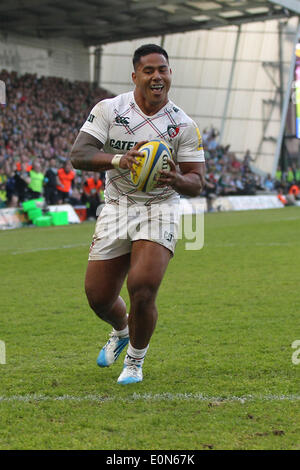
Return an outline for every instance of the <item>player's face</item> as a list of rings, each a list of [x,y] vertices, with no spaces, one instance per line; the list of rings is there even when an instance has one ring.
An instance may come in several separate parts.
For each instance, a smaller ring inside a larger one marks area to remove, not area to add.
[[[136,87],[135,90],[135,97],[139,106],[141,106],[147,112],[155,112],[162,108],[168,101],[168,94],[171,84],[171,70],[166,58],[162,55],[157,53],[153,53],[142,57],[137,65],[135,72],[133,72],[132,77],[134,83]]]

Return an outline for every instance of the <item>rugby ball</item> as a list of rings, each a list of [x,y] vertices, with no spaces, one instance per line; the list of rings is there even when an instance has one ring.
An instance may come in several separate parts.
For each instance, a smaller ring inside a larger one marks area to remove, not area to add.
[[[157,183],[156,180],[159,171],[163,170],[170,171],[170,166],[167,159],[172,159],[172,153],[166,142],[159,140],[152,140],[141,146],[138,150],[142,155],[141,157],[136,157],[136,159],[141,165],[132,165],[135,173],[131,172],[131,181],[137,190],[144,192],[149,192],[155,188]]]

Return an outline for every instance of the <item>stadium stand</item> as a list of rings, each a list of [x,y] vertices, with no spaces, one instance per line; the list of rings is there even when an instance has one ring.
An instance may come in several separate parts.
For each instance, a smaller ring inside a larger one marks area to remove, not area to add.
[[[246,151],[242,162],[236,157],[235,153],[230,150],[230,145],[224,146],[218,145],[218,130],[213,128],[210,129],[204,129],[202,137],[205,154],[207,172],[206,179],[206,188],[203,194],[207,199],[208,206],[208,210],[212,210],[212,203],[213,199],[219,196],[237,196],[261,194],[288,194],[292,187],[295,194],[297,192],[295,199],[299,199],[300,174],[296,167],[289,167],[283,173],[279,168],[274,179],[269,173],[265,178],[252,171],[251,164],[253,160],[248,149]]]
[[[49,189],[49,170],[52,166],[52,175],[58,172],[68,158],[68,154],[84,118],[96,102],[113,95],[100,88],[93,88],[88,82],[72,82],[66,79],[51,77],[43,77],[39,78],[33,74],[27,74],[19,76],[16,72],[10,72],[2,70],[0,74],[0,80],[5,81],[8,100],[5,111],[0,114],[0,198],[2,206],[15,207],[22,202],[34,196],[30,190],[30,174],[33,162],[39,159],[42,174],[47,176],[44,180],[43,192],[45,196],[45,188]],[[82,174],[76,171],[76,177],[72,184],[72,196],[80,200],[85,179],[92,177],[92,174]],[[54,158],[56,165],[52,164]]]
[[[93,173],[76,171],[69,195],[63,198],[59,196],[59,177],[68,159],[70,149],[85,117],[96,102],[112,95],[104,89],[92,87],[88,82],[82,82],[53,77],[38,77],[34,74],[19,75],[15,72],[1,70],[0,79],[6,83],[8,100],[5,110],[0,117],[0,207],[17,207],[24,201],[36,197],[41,193],[34,184],[33,177],[42,185],[42,193],[48,204],[68,202],[74,205],[87,204],[88,208],[95,205],[87,191],[92,180],[97,177]],[[278,172],[273,180],[269,174],[265,179],[251,171],[251,154],[246,150],[244,158],[241,162],[230,149],[230,144],[225,147],[218,144],[218,129],[203,129],[203,142],[207,167],[207,186],[202,195],[207,198],[209,208],[213,199],[218,196],[235,195],[253,195],[259,192],[271,193],[280,189],[287,194],[291,186],[300,185],[299,171],[290,167],[286,173]],[[104,175],[100,175],[103,183],[98,185],[100,192],[104,187]],[[95,215],[94,209],[87,214]]]

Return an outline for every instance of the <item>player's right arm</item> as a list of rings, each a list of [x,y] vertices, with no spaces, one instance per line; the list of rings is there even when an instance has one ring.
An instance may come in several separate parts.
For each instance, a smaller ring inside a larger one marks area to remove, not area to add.
[[[95,171],[97,172],[114,169],[115,167],[112,163],[114,156],[113,154],[103,152],[103,143],[92,135],[84,131],[80,131],[72,147],[70,156],[71,162],[74,168],[86,171]],[[139,142],[130,150],[123,155],[119,161],[119,167],[123,169],[128,169],[132,170],[132,164],[139,164],[135,157],[142,155],[138,152],[138,148],[146,142],[142,142]]]

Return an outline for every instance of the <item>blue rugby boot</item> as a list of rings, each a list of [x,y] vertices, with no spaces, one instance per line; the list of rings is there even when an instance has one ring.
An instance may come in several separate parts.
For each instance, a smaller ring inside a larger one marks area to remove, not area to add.
[[[97,359],[97,363],[99,367],[108,367],[114,363],[117,359],[122,351],[128,344],[129,340],[129,336],[120,337],[116,335],[116,331],[114,329],[110,334],[110,338],[101,350],[99,354]]]
[[[142,368],[144,360],[144,358],[140,359],[136,359],[128,355],[128,352],[125,357],[123,369],[117,381],[118,384],[124,385],[141,382],[143,379],[143,375]]]
[[[124,364],[124,367],[118,379],[117,383],[122,385],[126,385],[128,384],[141,382],[143,380],[142,365],[131,364],[129,365]]]

